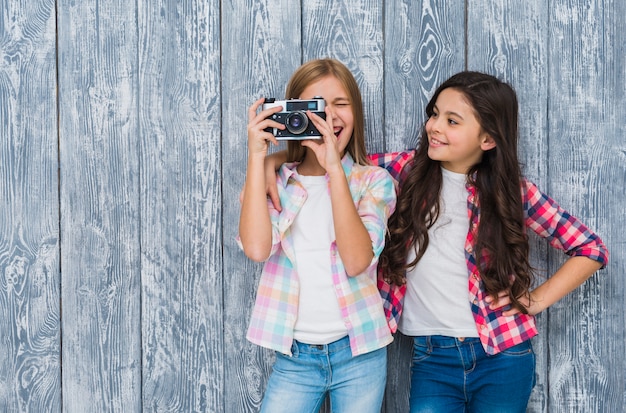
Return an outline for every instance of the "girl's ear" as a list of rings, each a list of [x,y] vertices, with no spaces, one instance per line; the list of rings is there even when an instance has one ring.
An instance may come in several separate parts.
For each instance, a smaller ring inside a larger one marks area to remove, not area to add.
[[[481,141],[481,148],[483,151],[487,151],[492,149],[496,147],[496,143],[494,139],[489,135],[488,134],[484,134]]]

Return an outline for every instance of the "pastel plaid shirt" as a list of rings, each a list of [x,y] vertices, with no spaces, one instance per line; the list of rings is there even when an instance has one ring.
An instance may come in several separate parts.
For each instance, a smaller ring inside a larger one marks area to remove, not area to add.
[[[492,311],[485,301],[486,295],[476,263],[474,248],[480,215],[480,210],[475,187],[467,185],[468,194],[467,203],[469,217],[475,212],[465,243],[465,254],[469,277],[468,289],[471,309],[482,344],[487,354],[496,354],[533,337],[538,334],[534,316],[522,314],[503,317],[502,310]],[[526,227],[547,240],[552,247],[563,251],[570,256],[584,256],[601,263],[604,268],[608,262],[608,251],[600,238],[577,219],[564,210],[553,200],[538,189],[536,185],[524,179],[521,188]],[[402,304],[407,285],[400,286],[392,285],[385,282],[379,272],[378,284],[381,295],[385,301],[385,312],[392,332],[396,331],[399,318],[402,312]],[[414,156],[414,151],[369,155],[372,163],[387,169],[393,177],[401,183],[406,177],[409,170],[405,167],[410,164]]]
[[[377,288],[376,277],[378,258],[383,249],[388,218],[395,208],[396,196],[394,181],[384,169],[372,166],[356,165],[350,155],[346,154],[341,162],[347,177],[354,204],[371,238],[374,256],[368,268],[362,274],[351,277],[347,276],[335,241],[328,251],[331,258],[331,273],[341,313],[348,331],[352,355],[359,355],[384,347],[393,340],[385,317],[382,300]],[[276,176],[282,209],[280,213],[268,202],[273,229],[271,254],[264,266],[257,290],[256,300],[246,338],[256,344],[290,355],[294,332],[294,327],[298,313],[299,284],[291,226],[307,197],[306,191],[298,181],[295,170],[297,163],[283,165]]]

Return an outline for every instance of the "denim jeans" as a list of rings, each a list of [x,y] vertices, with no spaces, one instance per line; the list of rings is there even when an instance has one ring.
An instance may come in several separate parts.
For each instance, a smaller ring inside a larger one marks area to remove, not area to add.
[[[351,353],[348,336],[337,341],[326,345],[314,345],[301,343],[294,340],[291,357],[277,352],[276,359],[265,393],[261,409],[262,413],[317,413],[323,403],[326,396],[330,396],[331,409],[333,413],[350,413],[354,412],[365,413],[379,413],[382,405],[386,381],[387,364],[386,347],[371,352],[353,357]]]
[[[438,336],[414,337],[410,401],[410,413],[450,413],[457,412],[524,413],[535,381],[535,357],[529,340],[492,356],[486,354],[478,338],[457,338]]]

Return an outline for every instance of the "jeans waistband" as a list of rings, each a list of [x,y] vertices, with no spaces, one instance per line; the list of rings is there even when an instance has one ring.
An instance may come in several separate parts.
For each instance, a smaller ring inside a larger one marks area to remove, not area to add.
[[[319,354],[326,354],[341,351],[345,349],[350,347],[350,343],[349,336],[346,335],[342,338],[333,342],[326,344],[313,344],[303,343],[298,341],[294,339],[292,345],[292,352],[294,355],[298,353]]]
[[[476,343],[480,343],[480,339],[477,337],[452,337],[446,336],[435,335],[431,336],[419,336],[413,337],[415,344],[431,347],[437,347],[441,348],[452,347],[456,347],[462,345],[467,345]]]

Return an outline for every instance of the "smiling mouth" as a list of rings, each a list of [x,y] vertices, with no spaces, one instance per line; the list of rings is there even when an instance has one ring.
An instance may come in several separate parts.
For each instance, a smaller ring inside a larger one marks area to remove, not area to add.
[[[435,145],[447,145],[447,143],[441,141],[431,137],[430,140],[430,144]]]
[[[335,136],[338,137],[341,133],[343,129],[344,128],[335,128],[334,131],[333,130]]]

